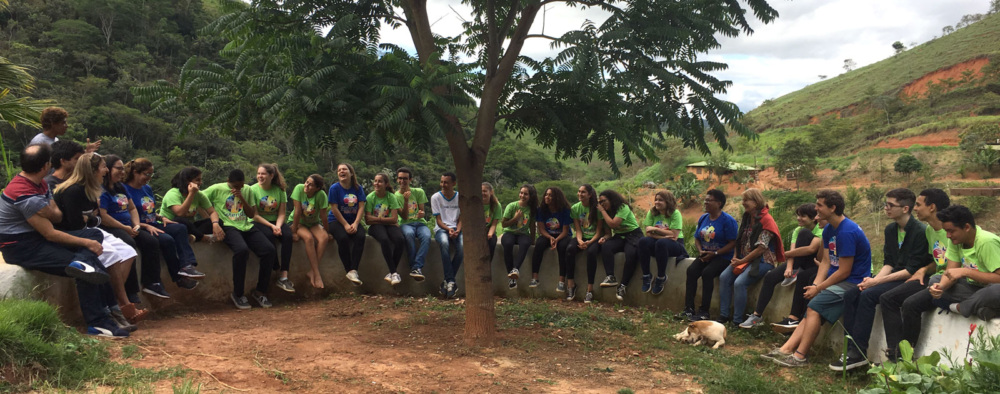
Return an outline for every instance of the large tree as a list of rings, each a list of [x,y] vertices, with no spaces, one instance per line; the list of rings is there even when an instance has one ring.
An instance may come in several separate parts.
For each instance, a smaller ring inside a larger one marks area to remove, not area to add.
[[[739,121],[741,114],[736,105],[716,98],[731,84],[709,74],[726,68],[726,64],[698,60],[698,55],[719,46],[719,37],[753,33],[747,13],[766,23],[778,16],[765,0],[581,0],[465,0],[453,10],[468,10],[462,31],[453,37],[436,34],[427,0],[253,0],[248,7],[231,0],[230,12],[211,27],[212,32],[231,41],[222,53],[232,65],[208,64],[193,58],[184,68],[179,81],[135,90],[137,96],[153,103],[156,110],[192,114],[183,121],[187,127],[262,128],[308,142],[364,144],[377,154],[395,143],[419,144],[431,138],[446,138],[457,171],[465,235],[466,343],[492,344],[495,336],[495,311],[479,184],[492,140],[500,126],[517,136],[530,135],[559,156],[607,161],[616,173],[621,163],[650,159],[666,138],[679,138],[686,146],[708,153],[707,136],[728,150],[728,135],[753,136]],[[546,15],[559,15],[557,7],[599,10],[606,18],[602,22],[580,21],[580,28],[555,36],[531,30]],[[383,28],[407,29],[414,51],[381,42]],[[557,52],[551,57],[533,58],[521,55],[527,40],[547,40]]]

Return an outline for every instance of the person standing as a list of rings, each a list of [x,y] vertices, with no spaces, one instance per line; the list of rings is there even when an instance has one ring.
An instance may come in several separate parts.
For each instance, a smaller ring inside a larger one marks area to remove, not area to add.
[[[42,110],[40,120],[43,130],[32,138],[28,145],[35,145],[40,144],[51,145],[59,141],[59,136],[66,134],[68,127],[68,113],[65,109],[58,107],[49,107]],[[96,152],[99,148],[101,144],[101,140],[91,143],[88,137],[85,146],[86,153]]]

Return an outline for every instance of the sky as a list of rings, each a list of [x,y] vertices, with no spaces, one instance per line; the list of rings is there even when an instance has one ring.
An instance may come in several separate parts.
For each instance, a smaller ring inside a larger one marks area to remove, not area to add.
[[[702,60],[720,61],[729,65],[729,69],[713,73],[717,78],[734,82],[726,94],[720,97],[737,104],[745,112],[758,106],[765,100],[779,97],[820,80],[819,75],[832,77],[843,73],[844,59],[853,59],[859,68],[886,58],[895,53],[891,45],[898,40],[908,48],[941,35],[943,26],[953,26],[966,14],[985,13],[989,7],[989,0],[771,0],[769,4],[779,12],[778,20],[766,25],[753,19],[754,35],[719,39],[723,47],[701,56]],[[606,16],[599,10],[570,8],[557,3],[550,5],[535,21],[531,32],[558,36],[566,31],[578,29],[586,19],[599,24]],[[428,0],[432,30],[441,35],[455,35],[460,31],[463,18],[469,15],[468,8],[455,0]],[[529,39],[521,53],[536,59],[556,54],[546,39]],[[413,45],[405,28],[394,30],[384,28],[382,34],[382,40],[412,49]]]

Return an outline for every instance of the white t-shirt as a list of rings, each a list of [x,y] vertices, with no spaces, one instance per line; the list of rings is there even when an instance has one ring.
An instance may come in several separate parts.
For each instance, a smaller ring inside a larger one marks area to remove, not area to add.
[[[39,133],[33,137],[29,144],[30,145],[39,144],[43,144],[50,145],[58,141],[58,137],[49,137],[43,133]]]
[[[440,218],[444,224],[452,228],[457,228],[457,225],[460,214],[458,192],[455,191],[454,195],[450,200],[445,198],[443,194],[439,191],[432,196],[430,200],[433,215]]]

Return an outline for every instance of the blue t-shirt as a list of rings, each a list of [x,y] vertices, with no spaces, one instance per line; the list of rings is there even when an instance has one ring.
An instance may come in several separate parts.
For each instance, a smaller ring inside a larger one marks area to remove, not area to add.
[[[716,251],[726,246],[729,242],[738,238],[738,223],[732,216],[725,212],[721,212],[720,216],[716,220],[711,220],[709,214],[703,214],[698,221],[698,227],[695,233],[695,237],[700,243],[703,250],[710,251]],[[726,260],[731,260],[733,256],[733,250],[729,252],[718,256]]]
[[[571,210],[567,208],[561,211],[553,213],[549,213],[548,209],[544,208],[538,208],[536,216],[536,222],[544,223],[543,224],[546,230],[550,235],[557,236],[562,232],[562,226],[572,226],[572,217]],[[570,227],[568,234],[572,237],[572,228]]]
[[[128,209],[128,205],[129,197],[120,183],[116,188],[117,190],[109,190],[105,188],[100,198],[100,208],[106,210],[109,215],[121,223],[130,227],[132,226],[130,213]]]
[[[829,223],[824,229],[822,235],[824,245],[829,251],[829,257],[831,264],[827,275],[828,277],[838,270],[840,257],[854,257],[852,269],[847,281],[854,284],[860,283],[863,278],[871,276],[871,251],[869,242],[862,229],[855,222],[845,217],[835,230]]]
[[[137,209],[141,223],[152,224],[156,223],[156,199],[154,193],[149,185],[145,185],[140,189],[133,188],[127,184],[124,184],[126,192]]]
[[[366,202],[366,195],[360,184],[353,188],[346,189],[338,182],[330,186],[328,193],[328,200],[331,206],[336,206],[340,211],[345,220],[349,223],[353,223],[359,213],[359,202]],[[327,215],[330,222],[336,221],[336,218],[332,211]]]

